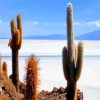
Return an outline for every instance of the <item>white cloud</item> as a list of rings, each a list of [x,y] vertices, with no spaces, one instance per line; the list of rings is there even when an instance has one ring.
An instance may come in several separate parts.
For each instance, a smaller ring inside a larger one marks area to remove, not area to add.
[[[0,18],[0,23],[2,23],[2,20]]]
[[[57,24],[58,23],[50,22],[46,22],[48,23],[44,23],[44,25],[49,26],[53,26]]]
[[[94,21],[88,22],[85,24],[88,26],[93,26],[99,28],[100,28],[100,20],[96,20],[98,21]]]
[[[100,28],[100,20],[95,20],[97,21],[92,21],[84,22],[86,21],[80,22],[74,22],[75,27],[76,26],[85,27],[91,27]]]
[[[79,22],[74,22],[74,25],[79,26],[81,26],[83,24]]]
[[[37,21],[33,21],[32,24],[37,25],[41,24]]]

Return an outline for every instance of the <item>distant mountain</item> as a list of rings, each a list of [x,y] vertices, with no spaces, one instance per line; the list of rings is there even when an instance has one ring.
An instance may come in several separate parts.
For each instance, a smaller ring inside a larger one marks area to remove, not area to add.
[[[52,35],[40,36],[41,35],[35,36],[25,36],[24,39],[34,39],[47,40],[45,39],[50,40],[65,40],[66,38],[66,34],[64,35],[58,34],[54,34],[56,35]]]
[[[28,36],[24,36],[23,39],[34,39],[47,40],[66,40],[67,38],[66,34],[56,34],[52,35],[46,35],[42,36],[40,35],[35,36],[35,35]],[[100,30],[95,31],[91,32],[75,37],[75,39],[80,40],[100,40]],[[0,38],[1,39],[8,39],[6,38]]]
[[[47,40],[45,39],[50,40],[66,40],[66,34],[64,35],[58,34],[54,34],[56,35],[52,35],[40,36],[41,35],[35,36],[27,36],[23,38],[25,39],[36,39]],[[75,39],[80,40],[100,40],[100,30],[98,30],[96,31],[91,32],[78,36],[79,37],[75,37]]]
[[[81,36],[76,37],[77,40],[100,40],[100,30],[96,30],[98,31],[95,31],[81,35]]]

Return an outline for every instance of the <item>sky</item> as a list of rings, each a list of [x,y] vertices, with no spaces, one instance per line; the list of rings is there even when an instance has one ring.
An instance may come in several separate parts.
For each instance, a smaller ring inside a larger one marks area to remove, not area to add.
[[[23,36],[38,35],[45,35],[62,34],[66,34],[66,11],[67,3],[71,2],[73,6],[73,12],[74,30],[74,35],[77,36],[100,29],[100,0],[0,0],[0,37],[5,37],[3,38],[9,37],[11,36],[10,27],[10,22],[13,17],[16,21],[16,15],[19,14],[20,14],[22,18]]]

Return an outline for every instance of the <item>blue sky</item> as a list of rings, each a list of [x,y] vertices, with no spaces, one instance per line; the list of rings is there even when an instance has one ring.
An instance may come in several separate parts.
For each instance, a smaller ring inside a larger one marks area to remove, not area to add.
[[[0,37],[10,37],[11,33],[10,32],[10,22],[11,18],[17,19],[16,18],[17,13],[18,13],[22,16],[23,32],[23,36],[34,35],[42,35],[62,34],[66,34],[66,6],[68,2],[72,2],[73,6],[74,20],[74,35],[77,36],[78,36],[85,33],[100,29],[100,0],[0,0]]]

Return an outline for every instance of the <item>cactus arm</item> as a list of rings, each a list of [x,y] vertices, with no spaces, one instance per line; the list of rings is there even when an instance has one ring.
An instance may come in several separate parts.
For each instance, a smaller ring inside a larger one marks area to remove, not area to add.
[[[16,29],[15,32],[15,45],[18,46],[20,41],[20,34],[19,29]]]
[[[21,16],[19,15],[17,15],[17,28],[18,28],[20,32],[19,31],[20,35],[20,39],[18,47],[18,49],[20,49],[22,44],[22,26],[21,22],[22,24],[21,20]]]
[[[67,58],[68,54],[67,55],[68,52],[66,47],[64,47],[62,53],[62,57],[63,69],[64,75],[66,80],[68,80],[68,56]]]
[[[12,38],[9,39],[8,47],[9,45],[12,50],[13,46],[13,38],[15,31],[16,26],[15,23],[14,19],[11,19],[10,25],[11,27],[11,32]]]
[[[78,53],[77,46],[75,46],[75,67],[77,62],[77,57]]]
[[[75,80],[78,81],[79,80],[82,69],[83,57],[83,44],[84,43],[80,42],[78,44],[78,55],[76,67],[75,72]]]
[[[73,49],[74,55],[74,61],[75,67],[76,69],[77,57],[77,47],[74,43],[74,51]]]
[[[12,19],[10,23],[12,36],[13,37],[15,29],[16,28],[14,19]]]

